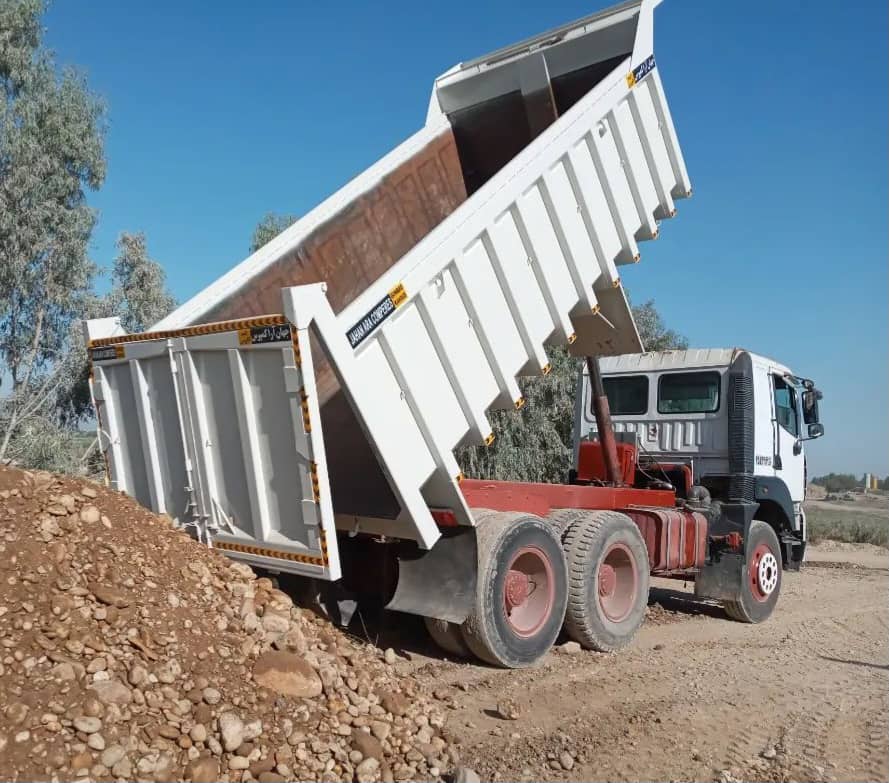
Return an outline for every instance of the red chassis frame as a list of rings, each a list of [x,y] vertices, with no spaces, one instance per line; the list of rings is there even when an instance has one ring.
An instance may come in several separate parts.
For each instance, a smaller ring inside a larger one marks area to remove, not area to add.
[[[544,517],[555,509],[619,510],[634,506],[652,506],[674,508],[676,498],[675,491],[603,486],[535,483],[465,479],[460,484],[460,488],[470,508],[485,508],[500,511],[511,511],[524,512]]]
[[[459,486],[470,507],[527,513],[545,517],[557,509],[614,510],[628,515],[637,525],[645,541],[649,556],[649,565],[652,573],[666,575],[690,573],[688,569],[698,569],[703,566],[707,548],[708,521],[704,514],[676,507],[675,491],[624,487],[531,483],[464,479]],[[451,509],[432,509],[433,516],[441,527],[457,526],[457,521]]]

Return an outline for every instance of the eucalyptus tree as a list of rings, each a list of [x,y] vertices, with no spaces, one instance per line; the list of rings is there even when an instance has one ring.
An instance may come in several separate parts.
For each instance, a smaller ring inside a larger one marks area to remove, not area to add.
[[[4,458],[15,432],[30,418],[43,412],[55,400],[57,372],[67,347],[72,322],[81,315],[88,300],[97,268],[88,256],[88,245],[97,214],[86,202],[86,192],[99,188],[105,178],[105,109],[101,100],[89,91],[83,76],[69,67],[58,72],[51,54],[43,44],[40,18],[44,8],[42,0],[3,0],[0,4],[0,229],[0,355],[5,366],[0,445],[0,459]]]

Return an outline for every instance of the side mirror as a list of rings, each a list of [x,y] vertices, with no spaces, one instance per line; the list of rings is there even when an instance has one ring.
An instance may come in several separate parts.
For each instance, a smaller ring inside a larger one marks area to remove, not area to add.
[[[808,439],[814,439],[822,436],[825,432],[823,424],[817,422],[808,425]]]
[[[818,423],[819,418],[818,402],[823,396],[819,389],[806,389],[802,394],[803,412],[803,419],[806,424],[812,425]],[[818,437],[818,435],[811,435],[808,437]],[[818,434],[823,434],[823,430]]]

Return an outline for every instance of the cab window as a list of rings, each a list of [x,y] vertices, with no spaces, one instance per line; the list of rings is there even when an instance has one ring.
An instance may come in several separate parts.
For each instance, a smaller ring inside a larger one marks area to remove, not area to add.
[[[711,371],[705,372],[672,373],[661,376],[658,391],[658,412],[670,414],[715,412],[719,409],[720,373]]]
[[[648,412],[648,390],[649,386],[647,376],[624,376],[622,377],[603,377],[603,383],[610,409],[611,415],[642,415]]]
[[[793,436],[797,437],[799,433],[798,426],[795,393],[794,389],[782,378],[778,376],[773,376],[774,386],[775,413],[778,424]]]

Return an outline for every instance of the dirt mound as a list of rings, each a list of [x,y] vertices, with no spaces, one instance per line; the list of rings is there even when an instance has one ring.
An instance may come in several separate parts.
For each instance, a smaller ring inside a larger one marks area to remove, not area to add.
[[[362,781],[432,779],[440,777],[458,759],[444,728],[444,706],[427,697],[413,678],[397,677],[378,649],[350,638],[307,610],[299,608],[273,582],[195,542],[189,536],[120,493],[72,479],[0,468],[0,731],[0,778],[16,780],[89,778],[95,780],[277,781],[286,779]]]

